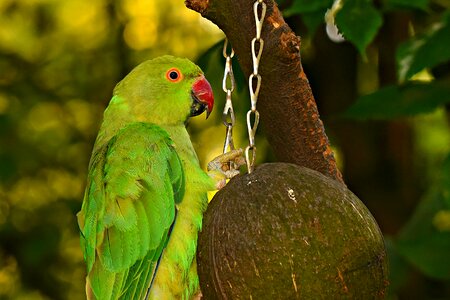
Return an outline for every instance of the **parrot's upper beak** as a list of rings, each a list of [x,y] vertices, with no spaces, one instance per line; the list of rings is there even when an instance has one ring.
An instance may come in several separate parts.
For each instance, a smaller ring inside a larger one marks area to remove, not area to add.
[[[209,83],[202,74],[194,83],[191,90],[191,95],[193,102],[191,108],[191,116],[196,116],[202,114],[206,109],[207,113],[206,118],[208,118],[213,108],[214,103],[214,99],[212,89]]]

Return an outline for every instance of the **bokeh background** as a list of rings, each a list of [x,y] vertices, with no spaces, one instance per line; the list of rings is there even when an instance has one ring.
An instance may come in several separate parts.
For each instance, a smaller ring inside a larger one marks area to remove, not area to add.
[[[83,299],[85,268],[79,244],[78,229],[75,215],[80,209],[91,149],[105,108],[115,84],[140,62],[164,54],[187,57],[198,62],[206,72],[216,94],[216,106],[211,119],[195,118],[188,126],[203,165],[222,151],[225,128],[221,123],[224,95],[221,89],[223,71],[222,42],[224,35],[216,26],[186,8],[181,0],[0,0],[0,299]],[[450,76],[449,60],[450,46],[450,0],[387,0],[383,1],[349,0],[336,15],[336,22],[349,38],[349,42],[334,43],[327,34],[323,16],[334,1],[278,0],[288,23],[302,38],[302,59],[341,170],[349,187],[372,211],[386,237],[391,267],[389,298],[394,299],[450,299],[450,132],[449,128]],[[238,83],[234,98],[238,124],[234,131],[237,146],[245,146],[245,113],[248,108],[246,82],[235,60],[234,67]],[[259,161],[274,161],[261,129],[257,141]],[[360,26],[347,22],[349,13],[359,17]],[[355,32],[351,29],[369,28],[370,32]]]

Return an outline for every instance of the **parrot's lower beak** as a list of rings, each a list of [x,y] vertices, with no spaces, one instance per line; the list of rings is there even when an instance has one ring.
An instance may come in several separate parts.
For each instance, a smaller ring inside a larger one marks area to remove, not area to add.
[[[214,99],[212,89],[209,83],[202,74],[194,83],[191,90],[191,95],[193,102],[191,108],[191,116],[196,116],[202,114],[205,110],[207,111],[206,118],[208,118],[213,108],[214,103]]]

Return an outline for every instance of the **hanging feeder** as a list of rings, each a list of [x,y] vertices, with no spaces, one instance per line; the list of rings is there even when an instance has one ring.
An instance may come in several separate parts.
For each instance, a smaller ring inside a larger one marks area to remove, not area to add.
[[[256,148],[255,136],[259,121],[259,113],[256,107],[262,79],[258,71],[264,45],[261,33],[266,11],[266,5],[263,0],[256,0],[253,6],[256,34],[251,43],[253,70],[249,77],[250,109],[247,113],[247,124],[249,143],[245,150],[234,150],[232,131],[235,119],[231,96],[235,86],[231,63],[234,51],[228,54],[226,39],[223,53],[226,60],[223,84],[226,100],[223,117],[227,131],[222,159],[215,159],[211,165],[217,167],[219,162],[224,163],[223,159],[237,153],[244,153],[248,173],[232,178],[226,186],[224,180],[220,186],[224,186],[213,198],[204,216],[203,229],[199,235],[197,255],[198,271],[203,298],[207,299],[384,299],[387,286],[387,257],[382,234],[376,222],[364,204],[341,182],[310,169],[287,163],[271,163],[255,167]],[[238,174],[239,163],[235,159],[222,169],[228,174]]]
[[[362,202],[342,184],[315,171],[292,164],[272,163],[256,167],[252,173],[233,178],[212,200],[204,217],[203,229],[199,236],[197,261],[199,278],[204,299],[384,299],[387,283],[387,259],[382,235],[376,222]]]

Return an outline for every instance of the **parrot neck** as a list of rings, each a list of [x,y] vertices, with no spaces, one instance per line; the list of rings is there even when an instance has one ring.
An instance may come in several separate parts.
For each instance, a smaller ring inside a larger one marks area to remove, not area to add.
[[[94,147],[94,151],[96,151],[102,147],[105,143],[109,142],[112,137],[117,134],[119,130],[127,124],[132,122],[132,117],[130,113],[129,105],[124,101],[120,97],[114,96],[111,100],[109,104],[104,113],[103,120],[97,137],[95,143]]]
[[[182,161],[190,161],[198,164],[198,158],[195,151],[193,147],[188,133],[184,124],[179,124],[175,125],[161,125],[162,128],[167,131],[167,132],[171,138],[175,145],[175,147]]]
[[[150,114],[143,114],[142,111],[148,111],[137,105],[129,105],[130,101],[125,101],[123,97],[116,95],[114,95],[104,113],[103,120],[94,147],[94,151],[98,150],[123,128],[129,124],[136,122],[143,122],[158,125],[165,129],[168,132],[175,144],[182,148],[189,148],[184,138],[189,137],[187,133],[183,122],[180,122],[172,124],[169,123],[170,119],[168,121],[160,118],[165,114],[155,111]]]

